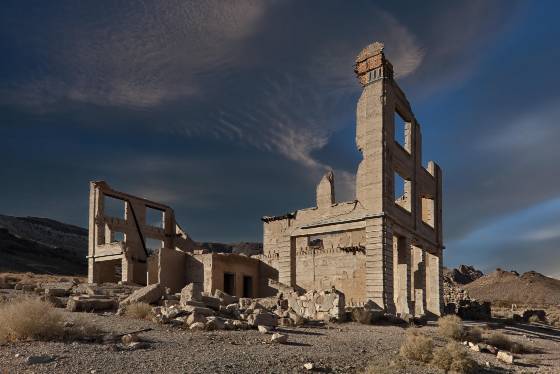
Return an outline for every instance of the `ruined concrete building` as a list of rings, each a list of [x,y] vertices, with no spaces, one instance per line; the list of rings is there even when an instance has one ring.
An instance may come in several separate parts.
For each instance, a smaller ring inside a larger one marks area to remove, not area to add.
[[[332,172],[327,173],[318,184],[316,206],[279,216],[264,217],[264,254],[250,257],[240,255],[203,253],[175,221],[173,210],[168,206],[112,190],[105,182],[92,182],[90,195],[89,282],[123,281],[141,284],[160,283],[177,291],[188,283],[200,283],[207,293],[219,289],[234,295],[255,297],[268,296],[273,290],[268,286],[271,279],[289,286],[311,290],[335,287],[345,293],[347,304],[360,305],[370,300],[390,313],[429,314],[440,315],[442,307],[442,180],[440,167],[430,160],[426,169],[422,165],[422,143],[420,127],[403,92],[394,80],[392,64],[384,56],[382,43],[373,43],[360,52],[356,60],[355,72],[363,89],[357,108],[356,144],[363,156],[358,168],[356,179],[356,200],[336,203],[334,191],[334,176]],[[116,215],[106,210],[113,199],[121,206]]]

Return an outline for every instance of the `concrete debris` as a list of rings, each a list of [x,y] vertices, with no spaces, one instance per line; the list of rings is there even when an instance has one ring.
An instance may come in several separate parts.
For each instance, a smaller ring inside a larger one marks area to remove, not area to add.
[[[288,339],[288,336],[284,334],[276,333],[274,333],[271,338],[271,342],[274,343],[284,344],[287,343]]]
[[[72,312],[95,312],[100,311],[113,310],[117,309],[118,303],[116,299],[106,296],[99,295],[93,296],[83,295],[85,296],[75,296],[68,298],[67,309]]]
[[[202,298],[202,288],[200,284],[198,283],[190,283],[181,290],[180,297],[180,304],[183,305],[187,305],[187,302],[193,301],[197,301],[200,302]]]
[[[270,332],[271,328],[272,327],[268,326],[258,325],[258,331],[263,334],[266,334]]]
[[[514,362],[514,357],[511,353],[504,351],[498,351],[497,355],[497,359],[501,361],[509,364],[513,364]]]
[[[55,357],[47,355],[41,355],[39,356],[30,356],[26,358],[25,362],[29,365],[40,364],[44,364],[53,362],[57,359]]]
[[[189,329],[193,331],[203,331],[205,328],[205,323],[201,322],[195,322],[189,326]]]
[[[165,292],[165,289],[158,283],[156,283],[139,289],[133,292],[131,295],[121,302],[121,305],[128,305],[128,304],[144,302],[145,303],[152,304],[157,302],[161,299]]]
[[[313,370],[315,366],[314,365],[313,363],[306,363],[303,365],[304,369],[309,370]]]

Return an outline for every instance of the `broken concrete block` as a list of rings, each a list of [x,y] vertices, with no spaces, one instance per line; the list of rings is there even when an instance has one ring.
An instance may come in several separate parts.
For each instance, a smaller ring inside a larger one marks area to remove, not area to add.
[[[288,336],[283,334],[278,333],[274,333],[271,338],[271,342],[276,343],[283,344],[287,343],[288,339]]]
[[[245,309],[249,308],[249,307],[253,302],[254,301],[250,298],[240,298],[239,301],[239,306],[241,309]]]
[[[127,334],[123,336],[122,336],[121,340],[123,344],[128,345],[134,342],[136,342],[140,341],[140,339],[137,334]]]
[[[271,331],[271,327],[270,326],[266,326],[260,325],[258,327],[258,331],[263,334],[266,334]]]
[[[204,307],[187,306],[183,308],[184,311],[188,313],[193,313],[195,312],[202,315],[207,316],[211,316],[215,314],[214,310]]]
[[[201,300],[206,306],[215,310],[219,310],[219,309],[222,304],[222,302],[219,298],[211,296],[207,296],[203,295]]]
[[[52,356],[46,355],[42,355],[38,356],[31,356],[27,357],[25,362],[29,365],[38,364],[43,364],[52,362],[56,360],[56,358]]]
[[[188,305],[187,302],[192,301],[201,301],[202,299],[202,286],[198,283],[190,283],[181,290],[180,299],[180,304],[183,305]]]
[[[207,319],[207,315],[202,314],[197,312],[193,312],[187,317],[186,322],[189,326],[195,323],[199,322],[206,323]]]
[[[509,364],[513,364],[514,362],[514,357],[511,353],[504,351],[498,351],[497,355],[497,359],[501,361]]]
[[[164,288],[158,283],[156,283],[139,289],[133,292],[131,295],[121,302],[121,304],[126,305],[134,303],[145,302],[143,303],[153,304],[160,300],[164,293]]]
[[[98,298],[90,297],[77,296],[69,298],[67,305],[67,309],[72,312],[86,312],[101,311],[112,310],[117,308],[117,300],[110,298]]]
[[[304,369],[309,370],[313,370],[314,368],[314,364],[312,363],[306,363],[303,365]]]
[[[223,290],[216,289],[213,296],[219,298],[224,306],[238,302],[238,298],[235,296],[230,295],[222,291]]]
[[[278,324],[278,317],[274,314],[267,312],[264,312],[256,314],[252,314],[247,317],[247,321],[251,326],[255,326],[255,327],[259,325],[266,326],[277,326]]]
[[[203,331],[205,328],[205,323],[201,322],[195,322],[189,326],[189,329],[193,331]]]

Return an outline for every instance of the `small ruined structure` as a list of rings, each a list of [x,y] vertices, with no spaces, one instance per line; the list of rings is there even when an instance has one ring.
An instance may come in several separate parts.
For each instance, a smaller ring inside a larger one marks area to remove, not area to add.
[[[173,210],[166,205],[114,190],[106,183],[102,181],[90,183],[88,278],[89,283],[121,282],[142,285],[159,283],[175,292],[181,290],[187,283],[198,283],[204,291],[212,293],[217,289],[242,297],[255,297],[260,294],[270,293],[267,281],[268,277],[274,278],[275,271],[256,259],[241,255],[209,253],[204,253],[176,222]],[[259,283],[261,271],[263,281]]]
[[[422,165],[422,143],[420,127],[403,92],[394,80],[392,64],[384,56],[382,43],[373,43],[360,52],[356,60],[355,71],[363,89],[357,108],[356,144],[363,156],[358,168],[356,179],[356,200],[336,203],[334,187],[334,174],[330,171],[321,179],[316,192],[316,206],[279,216],[264,217],[264,254],[250,257],[231,254],[203,253],[175,221],[173,210],[168,206],[113,190],[105,182],[92,182],[90,196],[89,252],[89,281],[98,283],[119,281],[141,284],[159,284],[176,291],[189,283],[197,284],[208,294],[218,290],[240,297],[263,297],[275,293],[269,280],[297,290],[341,290],[347,305],[373,305],[390,313],[420,315],[441,315],[443,302],[442,271],[442,180],[440,168],[430,160],[426,169]],[[121,204],[118,214],[111,214],[106,210],[111,199]]]
[[[355,72],[363,88],[357,107],[356,143],[363,156],[358,168],[356,179],[356,201],[336,203],[334,191],[334,175],[330,171],[324,176],[317,187],[316,207],[300,210],[280,216],[264,217],[264,261],[277,270],[281,283],[306,289],[325,289],[332,286],[344,292],[347,303],[359,305],[371,300],[381,308],[392,313],[421,315],[430,314],[440,315],[442,308],[442,224],[441,169],[431,160],[426,169],[422,165],[422,143],[420,127],[403,92],[393,78],[393,69],[383,52],[383,43],[373,43],[361,51],[356,60]]]

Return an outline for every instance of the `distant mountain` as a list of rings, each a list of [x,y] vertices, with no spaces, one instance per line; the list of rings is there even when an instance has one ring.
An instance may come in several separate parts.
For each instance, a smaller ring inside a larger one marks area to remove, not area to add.
[[[471,297],[481,300],[494,302],[501,302],[507,304],[545,304],[560,305],[560,280],[548,277],[534,271],[527,272],[521,275],[514,271],[506,271],[498,269],[494,272],[479,278],[472,282],[463,286]]]
[[[460,285],[464,285],[472,282],[484,275],[482,271],[476,269],[472,266],[466,265],[460,265],[459,267],[454,269],[444,268],[444,281],[455,284]]]
[[[27,272],[70,275],[87,275],[88,230],[80,227],[45,218],[29,217],[17,217],[0,215],[0,272]],[[250,255],[262,253],[262,243],[241,242],[232,244],[213,242],[196,243],[202,248],[210,252],[223,253],[234,253]]]
[[[52,220],[43,218],[29,217],[16,217],[0,215],[0,271],[31,272],[53,274],[82,275],[87,273],[87,260],[86,262],[88,233],[86,229]]]
[[[221,253],[228,253],[245,254],[249,256],[254,255],[262,254],[263,248],[263,244],[255,242],[242,242],[229,244],[213,242],[197,242],[197,245],[206,250],[210,252]]]

